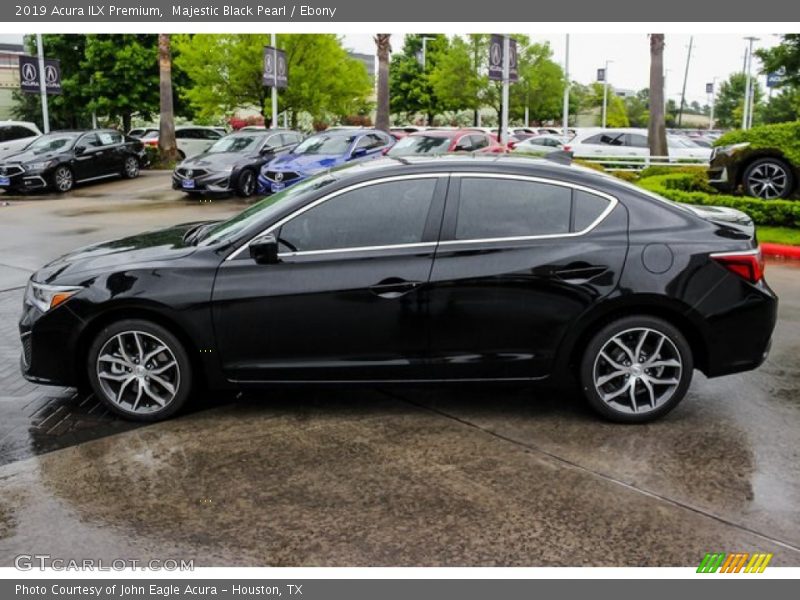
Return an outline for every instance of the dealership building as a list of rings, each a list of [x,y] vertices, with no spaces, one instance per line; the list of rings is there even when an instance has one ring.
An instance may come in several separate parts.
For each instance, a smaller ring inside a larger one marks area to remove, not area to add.
[[[12,109],[14,104],[13,94],[14,90],[18,90],[20,86],[19,71],[19,56],[24,54],[24,48],[22,44],[0,43],[0,120],[4,120],[13,119]]]

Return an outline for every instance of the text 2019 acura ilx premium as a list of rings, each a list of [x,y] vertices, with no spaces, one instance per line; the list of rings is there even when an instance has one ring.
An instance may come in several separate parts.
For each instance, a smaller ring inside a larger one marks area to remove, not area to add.
[[[186,403],[195,385],[216,389],[313,382],[556,381],[574,374],[591,406],[607,418],[636,423],[665,415],[685,396],[695,367],[710,377],[757,368],[768,354],[778,301],[766,282],[751,219],[738,211],[680,206],[608,176],[577,167],[517,158],[444,157],[436,159],[385,159],[320,174],[272,196],[224,222],[187,224],[92,246],[57,259],[34,274],[27,288],[20,328],[23,344],[22,370],[28,379],[44,384],[78,385],[86,381],[111,409],[131,419],[156,420],[170,416]]]

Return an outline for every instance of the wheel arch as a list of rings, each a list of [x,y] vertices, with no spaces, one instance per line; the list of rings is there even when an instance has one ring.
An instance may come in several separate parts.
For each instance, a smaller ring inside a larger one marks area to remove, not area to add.
[[[686,339],[691,350],[695,368],[705,373],[709,367],[708,345],[699,324],[687,315],[687,308],[676,301],[665,302],[661,299],[647,296],[642,296],[596,309],[579,320],[562,343],[557,355],[558,377],[567,377],[580,362],[583,351],[591,338],[606,325],[622,317],[639,316],[647,316],[661,318],[677,328]]]
[[[155,307],[144,305],[120,305],[103,312],[90,320],[80,333],[76,345],[76,360],[74,365],[76,380],[83,384],[87,383],[86,357],[93,340],[103,328],[118,321],[130,319],[139,319],[152,322],[163,327],[173,334],[184,347],[189,357],[193,374],[193,378],[196,384],[207,385],[208,381],[205,375],[206,371],[201,361],[199,350],[186,331],[181,327],[177,321]]]

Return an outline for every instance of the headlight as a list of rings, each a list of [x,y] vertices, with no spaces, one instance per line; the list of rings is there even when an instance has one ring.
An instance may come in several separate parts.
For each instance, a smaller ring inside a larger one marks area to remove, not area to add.
[[[52,160],[41,162],[29,163],[25,165],[26,169],[31,171],[42,170],[46,169],[54,165],[56,161]]]
[[[732,155],[740,150],[746,148],[751,144],[748,142],[742,142],[744,143],[739,143],[720,147],[716,148],[717,154],[721,154]]]
[[[46,312],[67,300],[84,288],[73,286],[62,286],[48,285],[29,281],[26,289],[25,298],[25,302],[37,308],[43,312]]]

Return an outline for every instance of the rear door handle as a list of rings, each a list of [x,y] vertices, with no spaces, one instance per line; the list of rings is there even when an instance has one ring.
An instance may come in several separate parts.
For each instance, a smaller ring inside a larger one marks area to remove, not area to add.
[[[553,275],[565,282],[569,283],[578,284],[584,283],[593,278],[606,272],[608,267],[602,266],[588,266],[586,267],[579,267],[558,269],[553,272]]]
[[[410,281],[400,278],[387,278],[374,285],[369,288],[374,295],[387,299],[393,299],[398,298],[412,291],[421,285],[423,282],[415,281]]]

